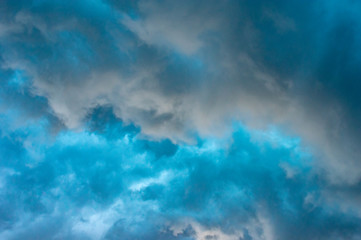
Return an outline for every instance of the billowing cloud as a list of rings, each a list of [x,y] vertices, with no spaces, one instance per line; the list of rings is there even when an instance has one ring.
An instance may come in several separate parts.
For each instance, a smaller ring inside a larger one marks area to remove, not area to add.
[[[302,136],[318,155],[331,181],[338,182],[357,183],[361,176],[357,162],[361,154],[357,145],[359,132],[355,131],[361,113],[358,107],[360,54],[357,10],[360,6],[350,1],[339,3],[327,1],[317,1],[306,5],[291,1],[272,3],[265,2],[203,1],[139,1],[130,3],[97,1],[68,3],[58,2],[27,1],[15,3],[3,2],[1,26],[2,64],[3,69],[22,70],[32,82],[33,93],[46,98],[52,111],[69,128],[80,128],[85,117],[95,106],[111,104],[118,118],[140,125],[144,134],[158,138],[166,137],[176,141],[194,142],[194,133],[205,135],[224,134],[233,120],[239,120],[252,127],[263,128],[272,123],[281,126],[292,134]]]
[[[360,235],[360,187],[361,176],[360,123],[361,59],[360,4],[354,1],[330,1],[318,0],[307,4],[296,1],[147,1],[101,0],[65,2],[61,1],[20,0],[0,2],[0,119],[1,125],[0,238],[7,239],[292,239],[358,239]]]
[[[214,139],[199,139],[197,145],[176,145],[167,140],[161,141],[145,140],[139,134],[139,130],[116,119],[109,108],[100,108],[88,117],[87,131],[75,132],[64,130],[55,135],[49,135],[49,124],[46,118],[31,122],[10,131],[2,130],[1,146],[6,146],[1,152],[1,169],[2,173],[0,193],[1,199],[1,239],[8,239],[198,239],[306,239],[316,237],[320,239],[357,238],[361,231],[359,224],[361,212],[348,212],[356,206],[335,197],[330,199],[329,193],[348,194],[339,192],[321,180],[312,169],[314,162],[307,150],[301,147],[299,139],[283,137],[275,128],[264,132],[250,132],[242,126],[234,125],[232,137],[226,140]],[[12,117],[2,119],[2,124],[11,124]]]

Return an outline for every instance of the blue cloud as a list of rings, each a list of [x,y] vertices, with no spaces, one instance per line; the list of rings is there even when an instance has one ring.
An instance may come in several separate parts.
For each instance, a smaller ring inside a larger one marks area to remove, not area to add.
[[[1,141],[1,207],[1,232],[3,239],[30,239],[36,236],[40,238],[93,239],[103,238],[108,239],[200,239],[204,236],[221,238],[227,235],[231,239],[264,239],[271,228],[273,237],[284,239],[294,238],[299,239],[317,237],[327,239],[337,237],[350,238],[359,234],[358,216],[328,204],[322,193],[328,187],[311,169],[313,163],[312,156],[304,152],[298,140],[283,136],[274,129],[261,133],[248,130],[243,125],[236,125],[230,139],[200,139],[197,145],[178,145],[167,140],[157,141],[144,139],[136,127],[127,125],[115,117],[110,108],[97,108],[89,117],[87,130],[78,132],[63,129],[55,135],[51,134],[48,122],[43,118],[12,130],[3,130]],[[2,125],[11,124],[12,116],[8,114]]]

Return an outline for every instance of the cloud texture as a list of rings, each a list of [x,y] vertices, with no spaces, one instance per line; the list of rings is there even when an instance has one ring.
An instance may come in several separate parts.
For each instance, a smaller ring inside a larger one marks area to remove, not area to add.
[[[297,239],[360,239],[361,131],[360,127],[361,61],[361,5],[355,1],[247,1],[118,1],[114,0],[68,1],[19,0],[0,2],[0,134],[0,239]]]

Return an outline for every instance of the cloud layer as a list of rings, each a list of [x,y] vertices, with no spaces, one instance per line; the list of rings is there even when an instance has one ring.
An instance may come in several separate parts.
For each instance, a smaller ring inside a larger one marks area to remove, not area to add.
[[[61,1],[20,0],[0,2],[0,117],[1,127],[0,236],[4,239],[281,239],[360,239],[360,208],[361,152],[360,148],[361,40],[360,4],[354,1],[313,1],[307,4],[296,1],[125,1],[121,0]]]

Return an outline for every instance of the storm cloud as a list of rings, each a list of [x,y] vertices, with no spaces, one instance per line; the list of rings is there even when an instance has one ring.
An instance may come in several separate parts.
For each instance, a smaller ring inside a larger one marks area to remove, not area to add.
[[[18,1],[0,2],[0,115],[1,129],[0,235],[5,239],[329,239],[360,239],[361,130],[359,126],[361,118],[360,98],[361,90],[361,4],[355,1],[235,1],[125,1],[121,0],[61,1]]]

